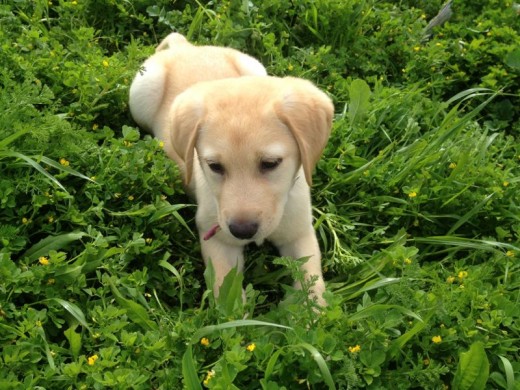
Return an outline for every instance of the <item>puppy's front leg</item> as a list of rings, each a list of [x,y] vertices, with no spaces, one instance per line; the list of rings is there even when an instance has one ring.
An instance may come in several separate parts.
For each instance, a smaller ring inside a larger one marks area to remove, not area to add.
[[[325,306],[326,303],[322,296],[325,290],[325,285],[322,274],[321,263],[321,254],[318,242],[312,226],[310,226],[307,232],[290,242],[282,244],[278,246],[281,255],[297,259],[305,257],[310,257],[300,268],[305,272],[305,279],[309,280],[313,277],[318,277],[312,288],[311,295],[317,299],[317,303],[321,306]],[[300,283],[295,283],[295,288],[301,288]]]
[[[201,251],[206,265],[211,261],[215,274],[215,283],[213,287],[214,296],[218,297],[222,283],[227,274],[234,268],[236,267],[238,272],[243,272],[244,263],[243,254],[243,247],[230,245],[219,240],[215,237],[208,240],[201,239]],[[199,236],[203,237],[202,231]],[[244,290],[243,292],[243,297],[245,297]]]

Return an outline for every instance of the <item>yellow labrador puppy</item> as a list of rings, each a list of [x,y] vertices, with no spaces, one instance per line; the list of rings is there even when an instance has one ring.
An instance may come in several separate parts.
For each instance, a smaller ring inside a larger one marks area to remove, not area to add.
[[[214,292],[217,296],[223,279],[232,268],[243,270],[243,247],[252,242],[260,244],[267,239],[277,246],[281,255],[296,258],[309,257],[302,267],[308,278],[317,278],[312,292],[319,304],[324,305],[322,294],[325,289],[321,267],[321,254],[312,224],[310,190],[312,172],[329,137],[333,113],[332,101],[310,82],[301,79],[269,77],[260,63],[251,57],[232,49],[209,46],[193,46],[181,35],[174,33],[166,38],[138,72],[130,88],[130,110],[137,123],[165,142],[165,152],[179,165],[187,189],[196,198],[198,205],[196,221],[201,239],[202,254],[206,263],[211,262],[216,274]]]

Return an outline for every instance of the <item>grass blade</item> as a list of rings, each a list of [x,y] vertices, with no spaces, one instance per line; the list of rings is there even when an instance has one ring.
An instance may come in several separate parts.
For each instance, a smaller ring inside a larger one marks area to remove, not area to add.
[[[287,326],[263,321],[255,320],[236,320],[223,323],[216,325],[210,325],[203,328],[194,333],[191,339],[191,343],[193,344],[197,342],[203,337],[217,331],[230,328],[246,326],[264,326],[275,327],[285,329],[292,330],[292,328]]]
[[[200,383],[199,378],[197,374],[194,362],[192,350],[192,345],[190,344],[184,354],[182,360],[182,370],[184,382],[187,389],[192,390],[202,390]]]
[[[307,350],[311,355],[316,362],[322,374],[323,378],[329,389],[336,389],[333,379],[326,363],[323,357],[319,351],[313,346],[307,343],[302,343],[295,346],[296,347],[300,347]]]
[[[21,257],[23,258],[27,257],[29,260],[33,261],[39,258],[39,257],[48,255],[50,251],[55,250],[59,250],[63,248],[70,243],[78,240],[88,234],[84,232],[71,232],[55,236],[49,236],[43,239],[34,245],[25,252]]]
[[[506,390],[514,390],[515,388],[515,376],[513,367],[511,363],[506,357],[499,355],[498,356],[501,360],[504,366],[504,370],[506,375]]]
[[[71,314],[81,325],[90,331],[90,329],[88,325],[84,314],[80,308],[76,305],[72,303],[62,299],[58,298],[50,298],[45,301],[48,302],[55,302],[62,306],[65,310]]]

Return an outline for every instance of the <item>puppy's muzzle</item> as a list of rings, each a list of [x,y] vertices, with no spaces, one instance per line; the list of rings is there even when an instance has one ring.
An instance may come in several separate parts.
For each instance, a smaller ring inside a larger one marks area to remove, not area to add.
[[[228,226],[231,234],[235,237],[239,239],[249,239],[253,238],[258,231],[259,227],[258,222],[254,221],[231,221]]]

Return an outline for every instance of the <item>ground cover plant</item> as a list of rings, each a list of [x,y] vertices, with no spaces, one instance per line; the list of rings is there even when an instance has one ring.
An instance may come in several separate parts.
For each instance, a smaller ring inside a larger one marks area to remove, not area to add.
[[[112,388],[145,389],[324,389],[391,388],[414,389],[520,389],[520,120],[520,5],[506,1],[453,1],[451,20],[425,35],[425,27],[443,6],[442,1],[335,1],[315,0],[217,1],[19,1],[0,4],[0,367],[0,389],[88,389]],[[140,131],[129,116],[127,102],[128,86],[143,60],[153,52],[155,44],[174,29],[197,43],[233,46],[261,59],[271,75],[304,77],[314,82],[333,97],[336,112],[333,135],[315,173],[313,191],[315,224],[323,251],[328,305],[318,317],[305,292],[291,289],[292,278],[301,279],[296,262],[278,257],[270,248],[249,248],[245,275],[229,274],[219,300],[210,293],[212,270],[204,270],[194,229],[194,204],[184,193],[177,169],[163,154],[160,142]],[[247,303],[243,304],[240,289],[242,281],[246,287]]]

